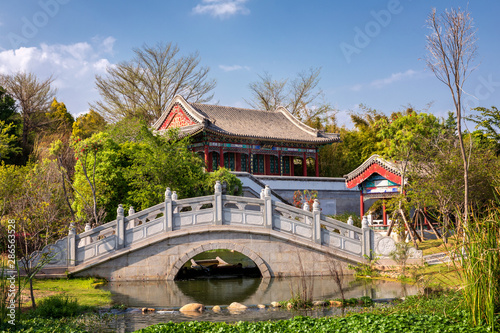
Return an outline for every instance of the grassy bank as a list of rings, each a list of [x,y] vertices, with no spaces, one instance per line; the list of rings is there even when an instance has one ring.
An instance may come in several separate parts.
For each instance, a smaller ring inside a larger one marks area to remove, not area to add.
[[[110,292],[97,288],[100,285],[104,284],[106,281],[101,279],[93,278],[73,278],[69,279],[34,279],[34,287],[35,299],[38,301],[50,296],[58,295],[67,297],[77,299],[79,304],[85,306],[93,306],[98,307],[111,305],[112,301]],[[27,290],[23,290],[23,306],[28,307],[31,305]]]

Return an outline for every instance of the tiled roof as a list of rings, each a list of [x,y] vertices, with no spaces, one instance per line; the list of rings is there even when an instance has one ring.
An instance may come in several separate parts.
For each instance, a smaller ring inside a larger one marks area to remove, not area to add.
[[[382,158],[378,155],[374,154],[366,160],[358,167],[347,175],[343,175],[347,183],[360,176],[369,168],[374,164],[378,165],[384,169],[399,177],[402,177],[402,172],[401,174],[400,168],[397,164],[390,162]]]
[[[190,115],[200,125],[193,125],[185,130],[181,129],[181,133],[185,135],[191,135],[201,130],[201,126],[205,131],[227,136],[236,137],[245,137],[262,139],[291,141],[294,142],[310,142],[323,144],[340,141],[339,134],[325,133],[314,129],[300,122],[294,117],[284,108],[279,108],[275,111],[266,111],[223,106],[192,103],[188,103],[181,98],[177,97],[180,103]],[[165,113],[154,125],[155,129],[160,128],[161,124],[167,115]]]

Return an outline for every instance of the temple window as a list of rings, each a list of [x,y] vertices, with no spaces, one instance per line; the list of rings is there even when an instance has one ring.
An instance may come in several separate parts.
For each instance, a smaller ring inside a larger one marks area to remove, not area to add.
[[[220,157],[218,153],[216,152],[212,152],[212,170],[214,171],[218,170],[220,165],[219,166]]]
[[[248,172],[248,155],[246,154],[241,154],[241,171]]]
[[[256,174],[264,174],[265,172],[265,160],[264,155],[259,154],[255,154],[253,158],[253,173]]]
[[[224,167],[229,170],[231,171],[235,171],[235,154],[233,153],[224,153]]]
[[[279,160],[277,156],[271,155],[270,158],[270,173],[273,174],[278,174],[280,173],[279,166]]]
[[[284,157],[283,158],[283,174],[285,175],[289,175],[290,173],[290,157],[286,156]]]

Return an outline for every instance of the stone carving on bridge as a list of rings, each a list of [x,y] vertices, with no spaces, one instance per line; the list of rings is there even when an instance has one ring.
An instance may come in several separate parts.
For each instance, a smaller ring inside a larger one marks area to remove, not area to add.
[[[381,258],[390,258],[392,252],[396,250],[396,241],[391,237],[387,236],[383,236],[379,233],[375,233],[375,254]],[[422,259],[422,251],[418,250],[411,246],[408,250],[408,259]]]

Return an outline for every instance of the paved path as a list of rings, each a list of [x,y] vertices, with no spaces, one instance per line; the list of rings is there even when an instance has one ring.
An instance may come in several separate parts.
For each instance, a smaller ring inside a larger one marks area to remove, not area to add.
[[[445,263],[451,262],[451,260],[447,253],[442,252],[444,253],[439,253],[428,255],[423,256],[424,259],[427,264],[432,265],[440,264]]]

